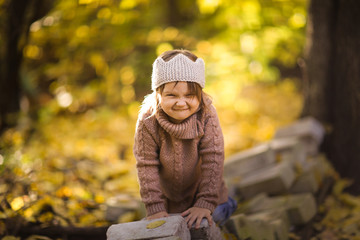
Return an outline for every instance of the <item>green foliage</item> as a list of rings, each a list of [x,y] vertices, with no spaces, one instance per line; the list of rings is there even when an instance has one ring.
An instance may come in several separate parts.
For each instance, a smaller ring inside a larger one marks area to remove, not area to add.
[[[303,99],[296,86],[300,80],[299,73],[291,75],[285,73],[297,70],[297,60],[301,57],[305,39],[306,9],[307,0],[285,1],[245,0],[241,1],[225,0],[170,1],[132,0],[60,0],[48,15],[31,25],[29,41],[23,52],[25,59],[22,69],[22,84],[25,94],[22,103],[23,116],[17,128],[6,131],[0,140],[0,169],[2,177],[0,181],[0,219],[20,215],[28,220],[51,224],[99,225],[105,224],[103,206],[109,197],[122,194],[138,197],[134,158],[132,154],[133,135],[139,106],[144,96],[150,92],[151,65],[158,54],[165,50],[185,47],[205,59],[207,79],[205,91],[211,95],[218,110],[224,132],[227,155],[271,138],[276,128],[292,121],[300,114]]]

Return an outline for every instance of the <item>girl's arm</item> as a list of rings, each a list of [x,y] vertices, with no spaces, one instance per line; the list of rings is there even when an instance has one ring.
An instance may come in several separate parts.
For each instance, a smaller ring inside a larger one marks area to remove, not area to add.
[[[222,183],[223,172],[224,156],[224,141],[223,136],[218,117],[216,111],[214,107],[212,107],[210,116],[205,124],[204,131],[204,135],[201,139],[199,149],[200,155],[202,159],[202,163],[201,167],[202,177],[199,188],[199,191],[196,197],[196,201],[193,207],[208,208],[212,213],[218,204],[220,188]]]
[[[154,139],[142,121],[140,121],[137,127],[135,135],[134,154],[137,161],[137,167],[138,175],[140,186],[140,193],[143,201],[145,205],[147,211],[147,215],[150,216],[160,212],[165,212],[166,214],[165,198],[161,190],[160,184],[159,171],[160,163],[158,154],[159,148]]]
[[[211,214],[218,204],[220,187],[222,183],[224,152],[224,144],[223,137],[218,118],[214,108],[213,107],[211,116],[205,124],[204,131],[204,135],[200,141],[199,152],[202,159],[201,172],[201,179],[198,192],[196,196],[196,201],[193,207],[190,208],[182,213],[186,220],[188,227],[191,228],[195,223],[195,228],[199,228],[202,219],[207,218],[210,226],[212,223],[212,219]]]

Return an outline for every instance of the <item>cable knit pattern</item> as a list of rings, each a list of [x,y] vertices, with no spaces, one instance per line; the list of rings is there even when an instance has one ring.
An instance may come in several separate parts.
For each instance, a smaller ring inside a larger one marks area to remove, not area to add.
[[[155,60],[153,64],[152,79],[152,90],[154,90],[160,86],[165,83],[177,81],[195,82],[199,84],[203,89],[205,86],[205,66],[204,62],[201,58],[197,58],[195,62],[190,59],[183,54],[179,54],[166,62],[160,56]]]
[[[161,211],[166,211],[169,213],[180,213],[193,206],[206,208],[213,212],[216,206],[227,201],[228,197],[227,189],[223,180],[224,143],[221,129],[215,108],[211,105],[208,112],[198,111],[180,124],[175,124],[169,121],[166,114],[160,110],[154,117],[147,114],[139,118],[135,136],[134,152],[137,162],[138,175],[142,199],[146,207],[148,215],[151,215]]]

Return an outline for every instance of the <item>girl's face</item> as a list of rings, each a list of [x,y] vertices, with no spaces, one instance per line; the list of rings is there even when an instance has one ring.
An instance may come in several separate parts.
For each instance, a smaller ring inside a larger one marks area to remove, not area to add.
[[[160,95],[160,105],[164,112],[169,116],[171,121],[175,123],[180,123],[198,110],[200,103],[194,92],[190,92],[187,82],[180,81],[178,82],[174,82],[166,83],[162,92]]]

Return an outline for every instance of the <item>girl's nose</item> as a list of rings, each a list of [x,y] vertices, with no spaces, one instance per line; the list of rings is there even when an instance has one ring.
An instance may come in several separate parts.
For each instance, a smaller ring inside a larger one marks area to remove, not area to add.
[[[186,105],[186,101],[185,100],[181,98],[182,99],[179,99],[176,103],[177,106],[185,106]]]

